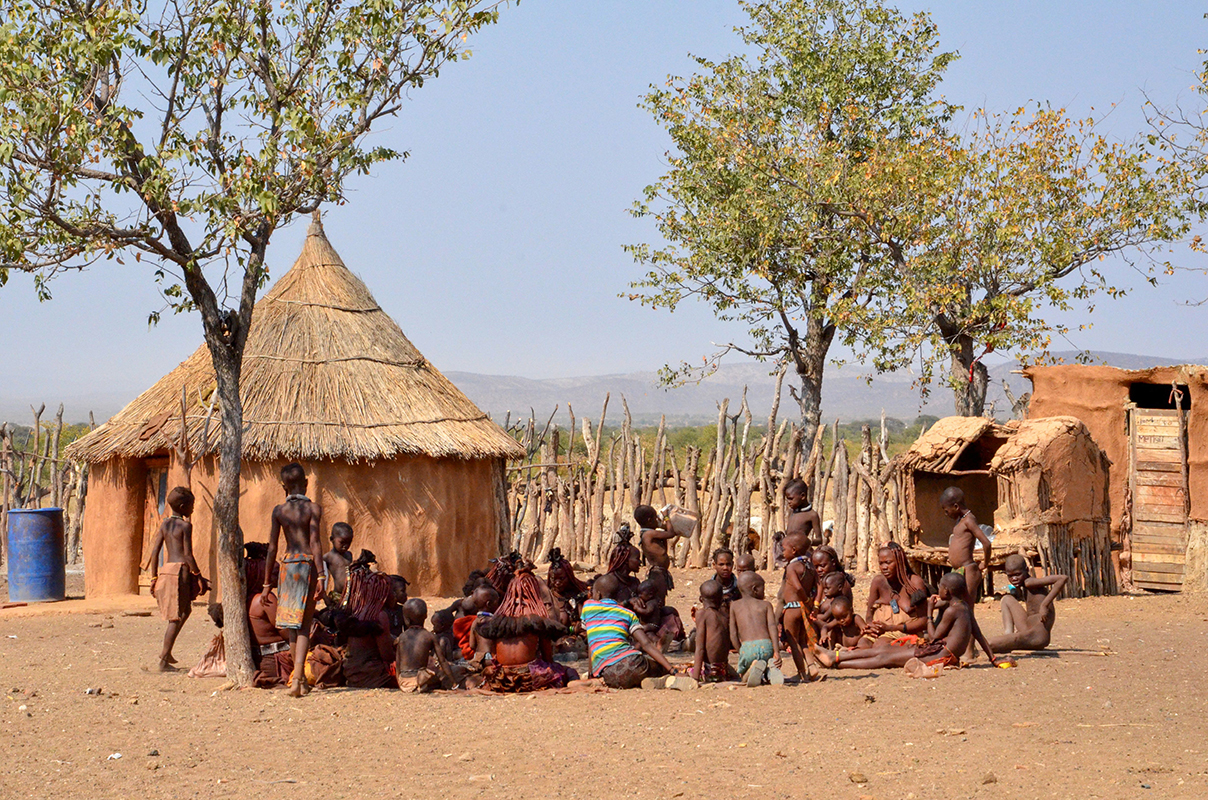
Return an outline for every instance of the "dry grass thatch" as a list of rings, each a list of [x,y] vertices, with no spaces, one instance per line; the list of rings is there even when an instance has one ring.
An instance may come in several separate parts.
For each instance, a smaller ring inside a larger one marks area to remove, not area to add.
[[[940,419],[913,443],[909,450],[898,456],[902,468],[906,471],[948,472],[952,470],[957,461],[969,446],[988,433],[999,438],[1009,435],[1009,427],[997,424],[991,419],[983,417],[964,417],[954,416]]]
[[[241,387],[244,418],[244,458],[256,461],[277,459],[375,461],[402,455],[467,458],[522,457],[523,449],[422,356],[397,325],[378,305],[365,285],[347,269],[316,222],[312,224],[297,262],[256,305],[245,353]],[[164,453],[179,441],[182,386],[186,393],[189,445],[193,454],[217,451],[219,414],[214,411],[207,443],[201,440],[217,383],[208,350],[204,345],[100,428],[71,445],[69,456],[91,462]]]

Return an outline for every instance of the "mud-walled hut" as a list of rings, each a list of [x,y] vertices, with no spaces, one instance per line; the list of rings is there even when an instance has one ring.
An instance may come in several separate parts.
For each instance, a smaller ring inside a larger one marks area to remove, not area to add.
[[[1154,590],[1208,590],[1208,367],[1188,365],[1132,370],[1086,365],[1029,366],[1023,373],[1034,384],[1027,414],[1029,420],[1066,414],[1082,421],[1112,462],[1110,488],[1112,536],[1122,545],[1121,566],[1125,586]]]
[[[1025,420],[1018,425],[991,461],[990,469],[996,480],[998,505],[994,517],[993,554],[1017,552],[1033,555],[1047,574],[1058,573],[1070,576],[1064,596],[1082,597],[1117,594],[1118,590],[1110,524],[1109,493],[1110,462],[1082,422],[1072,416]]]
[[[1083,424],[1075,419],[998,423],[988,418],[952,417],[939,420],[898,458],[899,535],[912,563],[933,585],[948,568],[948,539],[954,523],[941,510],[938,499],[946,487],[957,486],[964,491],[967,504],[981,524],[993,526],[991,564],[999,567],[1010,553],[1022,553],[1038,566],[1072,575],[1066,596],[1116,593],[1107,508],[1108,462]]]
[[[523,455],[522,448],[424,358],[334,251],[318,221],[312,222],[298,261],[256,305],[244,357],[241,392],[244,420],[240,521],[246,541],[267,541],[272,508],[284,500],[278,470],[296,460],[308,471],[310,497],[323,507],[325,542],[332,522],[347,521],[355,531],[354,549],[372,549],[382,570],[407,577],[417,594],[448,594],[461,586],[469,570],[483,567],[507,539],[508,521],[504,490],[504,460]],[[193,517],[195,554],[205,574],[216,576],[217,528],[211,511],[218,478],[218,418],[215,374],[205,345],[107,422],[72,445],[69,456],[89,463],[91,485],[84,519],[85,591],[89,597],[139,592],[149,582],[139,567],[167,510],[164,499],[172,486],[188,484],[198,499]],[[187,432],[187,459],[196,463],[188,473],[180,460],[182,415]]]

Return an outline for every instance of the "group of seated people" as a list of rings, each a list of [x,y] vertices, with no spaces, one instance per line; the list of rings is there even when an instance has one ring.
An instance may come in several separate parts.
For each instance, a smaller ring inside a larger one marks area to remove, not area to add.
[[[922,676],[962,664],[978,643],[994,663],[996,654],[1014,649],[1043,649],[1048,643],[1054,615],[1053,602],[1065,584],[1065,576],[1033,577],[1027,559],[1013,555],[1006,560],[1007,591],[1002,600],[1004,635],[988,641],[976,623],[965,575],[955,571],[944,576],[934,593],[911,567],[901,546],[891,541],[878,551],[879,573],[872,578],[864,617],[855,613],[852,579],[836,550],[795,529],[777,541],[783,550],[784,578],[776,603],[768,602],[753,556],[719,548],[712,555],[713,576],[701,585],[690,637],[678,611],[666,602],[673,585],[668,554],[674,537],[653,507],[640,505],[633,516],[640,527],[638,546],[627,524],[614,537],[606,570],[588,584],[556,547],[551,551],[545,579],[517,553],[494,560],[486,570],[470,573],[460,599],[433,614],[430,631],[425,601],[409,597],[405,578],[376,571],[372,552],[352,558],[353,531],[345,522],[332,525],[330,551],[323,556],[326,607],[314,614],[304,670],[308,685],[399,689],[418,692],[464,688],[510,693],[553,688],[677,686],[684,681],[712,682],[742,680],[749,686],[785,683],[782,654],[789,651],[799,680],[818,680],[823,670],[904,667]],[[246,545],[249,626],[257,658],[256,686],[288,685],[295,671],[288,633],[278,626],[277,563],[268,564],[265,544]],[[691,665],[674,666],[666,654],[686,650],[694,653]],[[586,657],[591,672],[585,677],[566,664]],[[637,576],[644,560],[650,567],[644,580]]]

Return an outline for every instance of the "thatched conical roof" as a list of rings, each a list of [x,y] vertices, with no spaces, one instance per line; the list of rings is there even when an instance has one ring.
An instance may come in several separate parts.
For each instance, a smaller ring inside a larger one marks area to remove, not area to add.
[[[346,268],[317,221],[312,223],[298,261],[256,305],[245,351],[241,390],[245,430],[243,438],[244,458],[252,461],[274,459],[377,461],[400,455],[465,458],[522,457],[523,449],[422,356],[393,320],[379,306],[363,282]],[[217,452],[220,414],[214,411],[205,442],[202,435],[217,383],[210,355],[204,344],[185,361],[104,424],[69,447],[69,456],[91,462],[164,453],[180,440],[182,387],[185,393],[190,451],[195,454]]]

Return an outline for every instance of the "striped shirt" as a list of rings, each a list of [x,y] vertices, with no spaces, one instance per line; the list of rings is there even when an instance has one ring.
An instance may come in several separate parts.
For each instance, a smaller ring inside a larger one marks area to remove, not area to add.
[[[590,600],[584,603],[581,614],[581,621],[586,633],[591,667],[591,675],[596,676],[603,669],[638,651],[631,645],[630,632],[642,624],[633,612],[611,599],[598,600]]]

